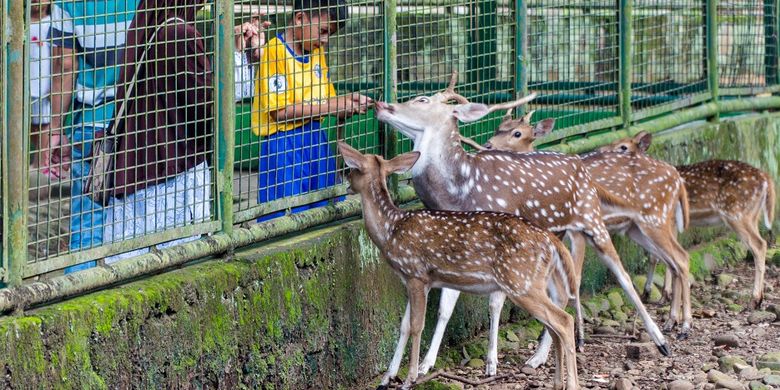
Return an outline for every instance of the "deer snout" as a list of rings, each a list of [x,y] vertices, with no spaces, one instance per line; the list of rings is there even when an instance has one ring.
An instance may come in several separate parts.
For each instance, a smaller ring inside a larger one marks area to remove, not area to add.
[[[492,143],[491,142],[487,142],[482,146],[486,149],[492,149],[493,147]]]
[[[385,102],[381,101],[375,101],[374,103],[375,107],[375,110],[378,111],[386,110],[392,113],[394,111],[393,107],[389,104]]]

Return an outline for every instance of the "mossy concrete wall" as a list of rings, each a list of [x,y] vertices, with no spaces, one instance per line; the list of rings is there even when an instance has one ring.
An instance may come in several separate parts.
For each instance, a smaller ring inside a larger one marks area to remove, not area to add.
[[[383,370],[391,357],[406,296],[397,277],[385,266],[358,221],[352,221],[260,247],[243,249],[232,262],[209,261],[0,320],[0,386],[4,388],[293,388],[341,388],[363,386]],[[737,158],[765,168],[779,183],[780,114],[764,114],[725,119],[718,125],[706,123],[693,124],[658,135],[650,153],[673,163],[686,163],[714,157]],[[483,298],[464,297],[452,319],[445,342],[451,345],[471,337],[486,327],[487,306]],[[628,270],[643,272],[646,265],[645,254],[635,246],[618,237],[617,244]],[[608,273],[594,260],[586,266],[585,291],[603,290],[609,283]],[[705,251],[728,252],[730,258],[739,255],[733,244],[708,244],[692,255],[693,268],[697,273],[705,271],[709,264],[703,259]],[[708,243],[724,232],[715,228],[688,232],[682,238],[687,245]],[[429,308],[429,326],[433,320],[438,295],[434,291]]]

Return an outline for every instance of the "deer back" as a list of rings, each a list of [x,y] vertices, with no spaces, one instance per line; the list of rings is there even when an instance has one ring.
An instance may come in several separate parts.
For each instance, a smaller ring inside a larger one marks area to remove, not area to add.
[[[583,161],[594,180],[611,194],[621,199],[627,204],[632,205],[632,210],[642,222],[660,226],[672,221],[671,217],[677,202],[682,180],[674,167],[666,163],[649,157],[641,153],[631,153],[605,152],[597,151],[583,157]]]
[[[515,216],[505,213],[483,212],[463,212],[432,210],[409,211],[405,217],[396,223],[387,245],[381,249],[391,266],[399,273],[441,286],[474,286],[467,291],[480,292],[494,288],[497,281],[514,280],[518,284],[507,286],[520,293],[526,291],[531,281],[547,277],[554,254],[558,249],[552,233],[534,226]]]
[[[500,211],[522,216],[536,225],[556,231],[565,230],[568,225],[579,223],[584,224],[597,219],[600,212],[599,200],[591,184],[591,177],[584,168],[580,157],[551,152],[535,152],[523,154],[497,151],[486,151],[471,155],[464,155],[448,164],[429,165],[413,178],[415,189],[427,208],[449,210],[478,210]]]
[[[734,218],[739,218],[745,213],[759,206],[766,186],[771,184],[767,174],[761,170],[740,161],[724,160],[710,160],[690,165],[678,166],[677,169],[684,180],[688,194],[691,211],[693,218],[700,218],[709,214],[722,214]]]

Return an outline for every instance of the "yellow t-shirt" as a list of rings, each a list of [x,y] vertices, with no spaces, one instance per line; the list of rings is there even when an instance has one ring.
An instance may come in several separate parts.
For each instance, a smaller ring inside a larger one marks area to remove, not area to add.
[[[292,130],[306,123],[312,119],[295,121],[275,122],[269,114],[292,104],[309,103],[315,104],[324,103],[327,99],[336,95],[335,88],[329,80],[329,74],[324,52],[320,49],[316,49],[306,56],[296,56],[291,48],[285,44],[283,35],[279,34],[267,43],[261,60],[255,81],[255,93],[252,104],[252,127],[255,135],[266,136],[282,131]]]

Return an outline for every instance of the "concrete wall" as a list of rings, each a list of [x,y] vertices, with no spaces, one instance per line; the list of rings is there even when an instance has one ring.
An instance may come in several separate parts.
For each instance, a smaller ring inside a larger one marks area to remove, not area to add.
[[[238,253],[234,262],[213,260],[28,312],[21,316],[0,318],[0,367],[4,368],[0,387],[31,388],[313,388],[343,388],[367,383],[383,370],[391,355],[405,298],[398,279],[383,263],[357,220]],[[780,114],[765,114],[726,119],[718,126],[705,123],[693,124],[659,135],[651,151],[656,156],[679,164],[712,157],[740,158],[770,171],[779,183]],[[445,341],[451,345],[469,338],[487,326],[486,300],[469,296],[458,306]],[[608,286],[609,276],[597,262],[590,261],[586,268],[585,291],[598,291]],[[646,260],[643,253],[623,239],[616,240],[628,270],[643,271]],[[722,232],[716,229],[688,232],[682,240],[689,245],[707,242]],[[744,253],[730,244],[706,246],[720,258],[740,258]],[[692,254],[693,270],[699,274],[706,269],[701,251]],[[429,309],[429,324],[435,311],[438,295],[432,293]]]

